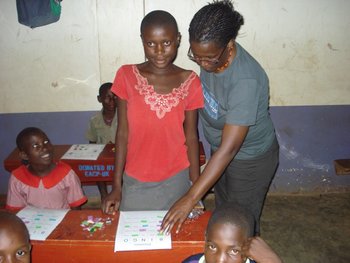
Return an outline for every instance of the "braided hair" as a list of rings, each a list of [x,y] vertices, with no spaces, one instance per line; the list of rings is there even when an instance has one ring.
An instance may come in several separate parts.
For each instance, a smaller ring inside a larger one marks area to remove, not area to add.
[[[244,23],[243,16],[239,12],[235,11],[232,2],[229,0],[214,0],[213,2],[201,8],[194,16],[190,23],[189,30],[190,41],[199,42],[206,42],[213,41],[217,43],[220,47],[224,47],[232,39],[236,39],[238,32],[240,28]]]

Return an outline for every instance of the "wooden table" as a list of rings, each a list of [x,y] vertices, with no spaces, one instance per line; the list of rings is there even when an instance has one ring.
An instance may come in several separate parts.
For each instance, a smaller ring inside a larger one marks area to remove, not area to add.
[[[112,182],[113,177],[114,165],[114,156],[115,158],[114,145],[112,144],[107,144],[104,149],[99,156],[97,160],[72,160],[64,159],[63,161],[71,166],[78,176],[83,184],[95,183],[98,181]],[[21,161],[19,157],[19,153],[16,147],[4,161],[4,166],[7,171],[11,172],[15,169],[21,165]],[[54,160],[58,161],[71,146],[72,145],[54,145]],[[203,144],[200,141],[199,145],[200,155],[199,157],[200,161],[200,165],[205,164],[206,160]]]
[[[91,233],[83,229],[80,225],[82,221],[86,220],[89,215],[96,217],[106,218],[111,216],[104,215],[100,210],[71,210],[59,225],[49,236],[47,240],[43,241],[32,241],[32,263],[48,262],[53,263],[83,262],[84,263],[122,262],[142,263],[146,262],[159,263],[157,262],[178,263],[187,257],[193,254],[199,253],[204,251],[204,237],[206,226],[210,216],[210,212],[206,212],[197,219],[186,221],[179,234],[172,233],[172,249],[162,250],[129,251],[125,252],[114,252],[114,243],[119,214],[112,217],[112,223],[106,226],[101,230]]]

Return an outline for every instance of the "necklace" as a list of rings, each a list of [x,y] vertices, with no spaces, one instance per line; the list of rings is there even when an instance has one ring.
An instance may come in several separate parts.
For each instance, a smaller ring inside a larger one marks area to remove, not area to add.
[[[224,70],[229,66],[231,61],[231,57],[233,53],[233,48],[230,48],[229,50],[229,54],[227,60],[222,66],[217,68],[215,71],[216,73],[220,72]]]

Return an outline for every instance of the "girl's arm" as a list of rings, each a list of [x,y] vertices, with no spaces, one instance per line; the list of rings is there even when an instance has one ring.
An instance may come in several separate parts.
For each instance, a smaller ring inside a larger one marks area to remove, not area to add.
[[[188,158],[190,163],[189,172],[190,180],[191,180],[193,184],[198,178],[200,174],[199,161],[199,154],[198,133],[197,129],[198,121],[198,115],[197,110],[191,110],[189,111],[185,111],[185,116],[184,129],[186,140]]]
[[[121,189],[122,191],[122,177],[124,170],[125,163],[127,150],[128,132],[127,113],[127,101],[118,98],[118,112],[117,110],[118,118],[118,123],[116,136],[115,143],[116,152],[115,159],[115,168],[113,180],[112,191],[106,197],[102,202],[102,208],[103,212],[109,214],[113,213],[118,210],[122,196]]]
[[[202,197],[214,184],[219,178],[227,166],[237,153],[239,150],[248,132],[249,128],[250,127],[225,124],[222,134],[222,141],[220,146],[217,151],[213,154],[200,177],[185,195],[176,202],[170,209],[163,220],[161,231],[170,232],[174,225],[178,224],[176,232],[178,233],[183,223],[194,206]]]

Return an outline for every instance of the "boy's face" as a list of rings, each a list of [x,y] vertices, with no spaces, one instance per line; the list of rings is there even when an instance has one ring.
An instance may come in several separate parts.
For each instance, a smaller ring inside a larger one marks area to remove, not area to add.
[[[98,100],[101,104],[102,102],[103,109],[106,111],[115,112],[117,105],[117,98],[115,94],[109,89],[105,89],[99,97],[98,95]]]
[[[0,263],[8,263],[21,262],[30,263],[30,253],[31,247],[28,239],[20,227],[12,227],[0,226],[1,230],[0,231]]]
[[[27,160],[31,167],[39,166],[43,167],[52,165],[53,159],[53,147],[50,141],[44,133],[36,133],[38,134],[30,135],[25,138],[22,151],[20,151],[20,155],[22,159]]]
[[[227,263],[242,263],[245,259],[241,256],[242,247],[246,239],[246,237],[241,229],[238,228],[238,227],[228,223],[215,223],[208,232],[206,236],[205,251],[205,259],[206,263],[220,263],[218,262]]]

